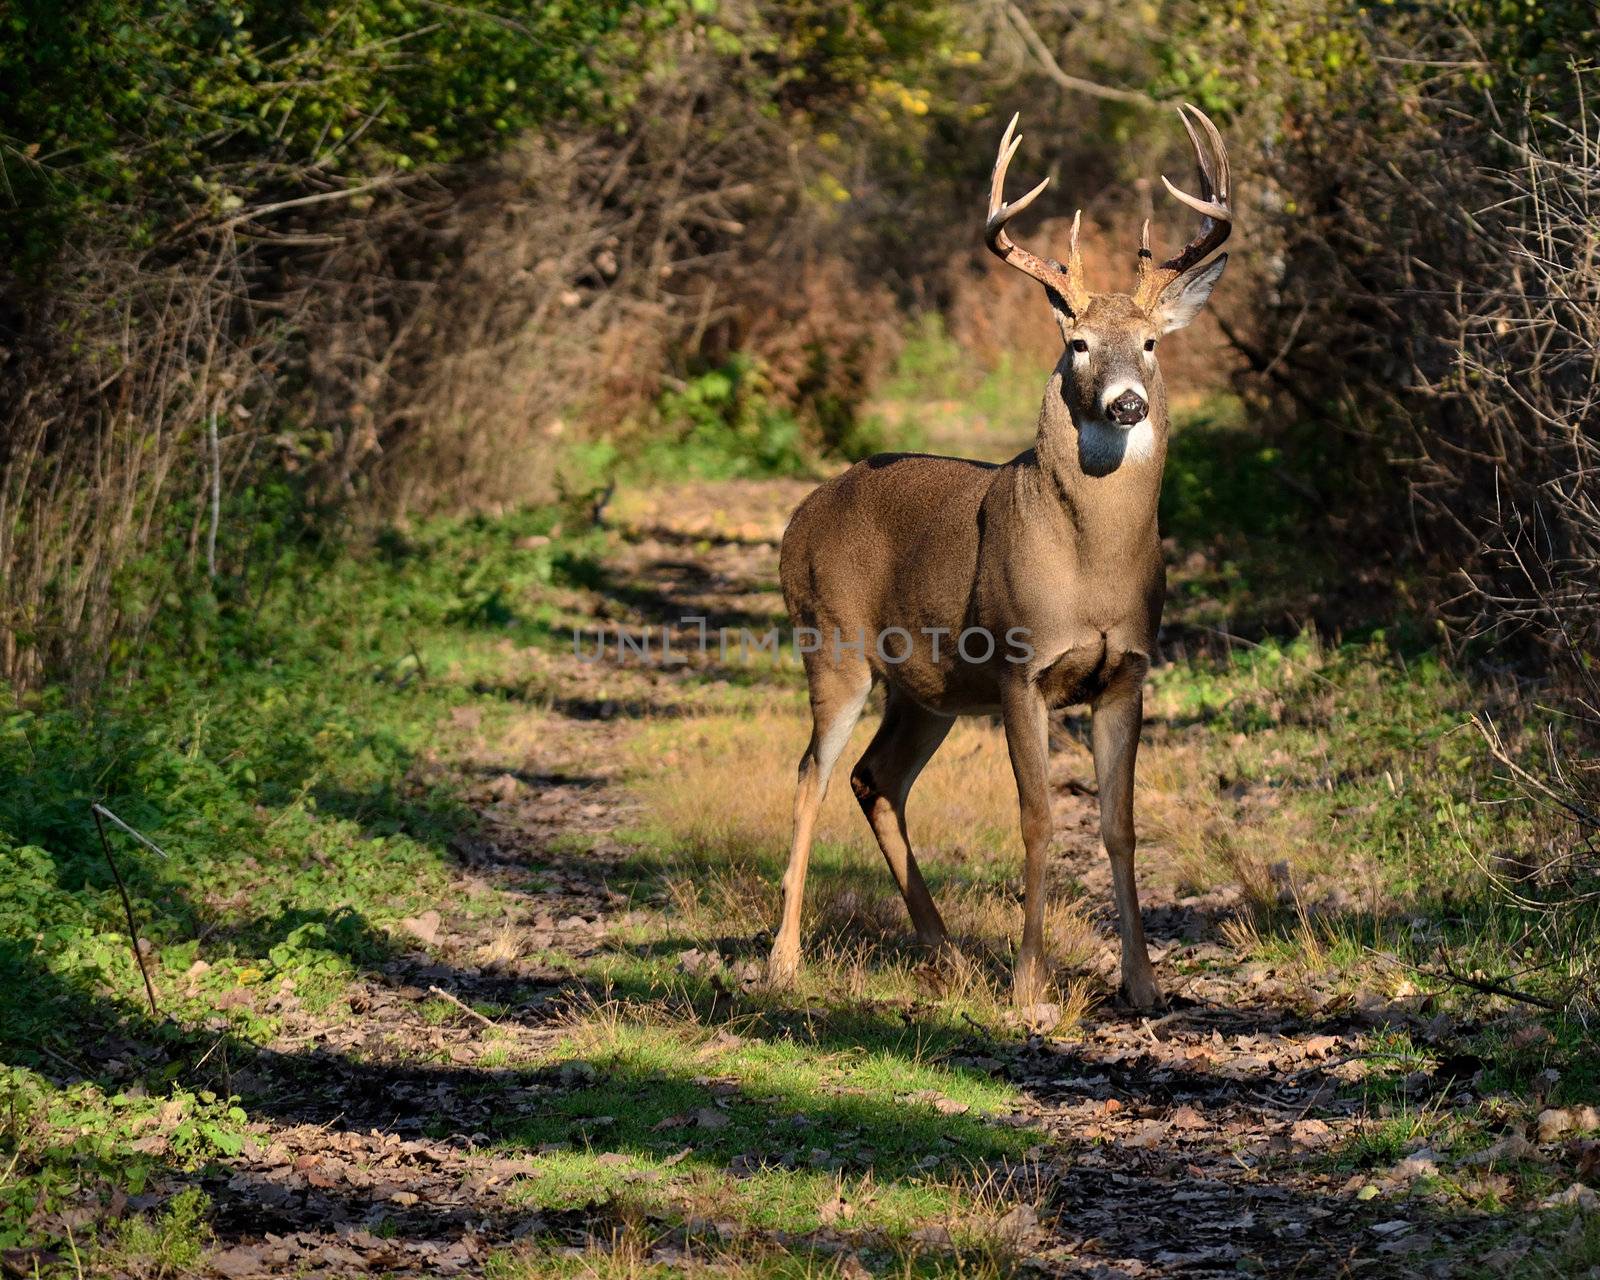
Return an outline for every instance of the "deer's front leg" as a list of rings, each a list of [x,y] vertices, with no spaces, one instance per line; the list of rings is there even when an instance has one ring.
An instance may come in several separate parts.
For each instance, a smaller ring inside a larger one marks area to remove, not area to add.
[[[1039,1003],[1046,994],[1043,929],[1045,862],[1051,831],[1051,810],[1048,780],[1048,711],[1043,697],[1032,683],[1019,677],[1003,689],[1002,710],[1007,742],[1018,791],[1024,854],[1024,924],[1014,977],[1014,1001],[1019,1008]]]
[[[1142,724],[1142,688],[1136,683],[1132,688],[1115,689],[1104,694],[1093,710],[1093,745],[1099,796],[1102,839],[1111,865],[1121,947],[1121,988],[1124,998],[1136,1008],[1148,1008],[1164,1001],[1147,952],[1134,875],[1135,836],[1133,818],[1133,790],[1136,758]]]

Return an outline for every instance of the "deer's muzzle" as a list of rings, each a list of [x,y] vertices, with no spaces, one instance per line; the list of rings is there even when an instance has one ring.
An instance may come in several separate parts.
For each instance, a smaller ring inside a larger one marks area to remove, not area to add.
[[[1106,406],[1106,411],[1111,420],[1118,425],[1126,427],[1134,426],[1145,418],[1148,412],[1148,405],[1142,397],[1131,389],[1125,391]]]

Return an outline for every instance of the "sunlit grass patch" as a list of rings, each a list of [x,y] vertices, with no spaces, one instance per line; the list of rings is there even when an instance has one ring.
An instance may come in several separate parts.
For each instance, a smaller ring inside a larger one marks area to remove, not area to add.
[[[545,1061],[540,1077],[550,1092],[537,1117],[508,1120],[497,1134],[503,1151],[536,1153],[516,1194],[532,1205],[553,1210],[611,1200],[683,1220],[723,1218],[747,1230],[809,1232],[854,1214],[880,1234],[901,1237],[928,1223],[983,1222],[982,1204],[998,1204],[994,1169],[1022,1164],[1043,1135],[997,1121],[1021,1101],[1013,1089],[989,1074],[944,1063],[962,1035],[951,1025],[914,1026],[872,1009],[759,1012],[717,1026],[682,1004],[611,1001],[576,1019],[567,1038]]]
[[[717,1275],[733,1280],[860,1280],[864,1275],[894,1280],[919,1280],[923,1277],[959,1277],[963,1280],[996,1280],[1015,1273],[1018,1260],[1009,1249],[892,1239],[857,1229],[805,1238],[734,1231],[729,1223],[700,1222],[691,1229],[624,1215],[608,1232],[577,1248],[538,1239],[493,1255],[485,1271],[490,1280],[531,1280],[554,1276],[563,1280],[660,1280],[687,1275]]]

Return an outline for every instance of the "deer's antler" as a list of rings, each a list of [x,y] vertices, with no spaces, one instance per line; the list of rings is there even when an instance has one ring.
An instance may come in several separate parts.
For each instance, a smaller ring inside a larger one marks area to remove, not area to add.
[[[1155,266],[1151,252],[1148,219],[1143,225],[1134,300],[1147,309],[1155,305],[1165,287],[1198,265],[1229,238],[1234,221],[1230,203],[1231,179],[1227,153],[1219,131],[1205,114],[1190,104],[1181,105],[1178,112],[1195,150],[1201,194],[1198,198],[1175,187],[1163,174],[1162,181],[1171,196],[1203,215],[1200,231],[1177,254]],[[1205,134],[1204,143],[1191,118],[1199,123]]]
[[[1034,278],[1058,295],[1072,313],[1080,313],[1088,304],[1077,241],[1081,212],[1075,216],[1071,236],[1069,258],[1066,266],[1037,256],[1016,245],[1005,231],[1006,224],[1018,213],[1027,208],[1049,183],[1048,177],[1013,203],[1005,203],[1003,189],[1009,163],[1020,145],[1021,138],[1014,136],[1019,117],[1017,113],[1012,118],[1003,135],[992,174],[985,237],[988,247],[1004,261]]]

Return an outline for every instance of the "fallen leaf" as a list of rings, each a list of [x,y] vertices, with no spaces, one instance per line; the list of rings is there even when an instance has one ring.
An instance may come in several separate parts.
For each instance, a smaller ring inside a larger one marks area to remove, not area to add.
[[[1470,1167],[1498,1162],[1510,1162],[1535,1156],[1537,1152],[1531,1143],[1519,1133],[1513,1132],[1486,1148],[1463,1157],[1457,1161],[1458,1166]]]
[[[1333,1139],[1332,1129],[1323,1121],[1314,1118],[1295,1122],[1291,1127],[1291,1139],[1297,1145],[1310,1148],[1318,1148],[1329,1144]]]
[[[1181,1106],[1172,1112],[1170,1116],[1170,1122],[1173,1128],[1183,1130],[1190,1130],[1203,1128],[1207,1125],[1204,1116],[1194,1108],[1189,1106]]]
[[[1593,1213],[1600,1208],[1600,1199],[1592,1189],[1582,1183],[1574,1182],[1565,1190],[1549,1197],[1542,1202],[1542,1207],[1551,1208],[1565,1207],[1576,1208],[1583,1214]]]
[[[1020,1240],[1039,1227],[1039,1218],[1034,1206],[1019,1203],[997,1221],[996,1230],[1004,1238],[1014,1242]]]
[[[1536,1122],[1538,1141],[1542,1143],[1552,1142],[1575,1128],[1573,1113],[1569,1110],[1549,1108],[1539,1112]]]
[[[1165,1136],[1168,1130],[1168,1123],[1158,1120],[1146,1120],[1134,1132],[1123,1139],[1121,1146],[1137,1149],[1148,1149],[1157,1146]]]
[[[1016,1016],[1019,1022],[1030,1029],[1039,1032],[1046,1032],[1057,1026],[1061,1020],[1061,1008],[1059,1004],[1048,1002],[1040,1002],[1018,1010]]]
[[[696,1110],[693,1117],[695,1125],[700,1128],[713,1130],[727,1127],[730,1123],[729,1117],[722,1111],[714,1107],[703,1107]]]
[[[1548,1029],[1539,1024],[1530,1024],[1517,1029],[1510,1038],[1511,1044],[1514,1048],[1522,1049],[1543,1043],[1551,1039],[1552,1035]]]
[[[1438,1171],[1438,1165],[1441,1158],[1438,1153],[1428,1148],[1423,1148],[1402,1159],[1387,1174],[1390,1179],[1409,1182],[1421,1177],[1435,1175]]]
[[[208,1263],[211,1270],[225,1277],[248,1277],[267,1273],[269,1268],[261,1246],[238,1246],[210,1256]]]
[[[410,933],[425,945],[432,945],[436,938],[441,921],[441,917],[438,911],[430,909],[415,917],[407,917],[400,921],[401,928]]]
[[[38,1274],[43,1267],[61,1263],[64,1259],[61,1255],[39,1247],[9,1248],[0,1251],[0,1267],[9,1275],[32,1277]]]

